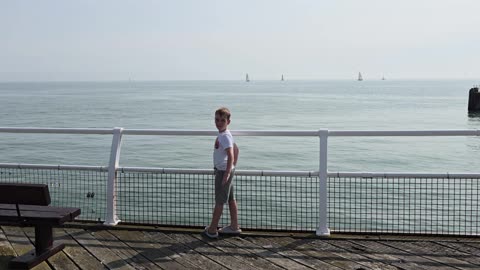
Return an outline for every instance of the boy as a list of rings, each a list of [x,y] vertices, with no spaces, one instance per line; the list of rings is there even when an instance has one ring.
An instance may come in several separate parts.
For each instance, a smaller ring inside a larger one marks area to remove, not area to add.
[[[208,238],[218,238],[218,233],[231,234],[240,234],[241,230],[238,224],[238,210],[236,201],[234,197],[233,181],[234,173],[234,169],[237,162],[239,151],[228,128],[231,114],[228,108],[222,107],[215,112],[215,124],[219,132],[214,145],[214,151],[213,156],[215,176],[215,204],[210,225],[205,228],[204,233]],[[230,212],[230,225],[218,230],[217,229],[220,218],[223,212],[223,207],[228,201]]]

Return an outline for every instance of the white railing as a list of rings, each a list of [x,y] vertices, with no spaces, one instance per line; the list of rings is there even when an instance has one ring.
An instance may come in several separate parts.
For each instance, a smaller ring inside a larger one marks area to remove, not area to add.
[[[300,136],[319,137],[319,171],[240,170],[236,171],[236,175],[265,176],[298,176],[319,177],[319,219],[316,235],[330,235],[327,219],[327,177],[419,177],[442,178],[467,178],[480,179],[480,173],[416,173],[374,172],[328,172],[328,137],[339,136],[359,137],[364,136],[480,136],[480,130],[433,130],[411,131],[349,131],[327,130],[314,130],[310,131],[232,131],[233,136],[277,136],[296,137]],[[110,158],[108,166],[49,165],[41,164],[22,164],[0,163],[0,167],[13,168],[36,168],[51,169],[108,171],[107,196],[107,214],[104,225],[115,225],[120,221],[116,214],[115,184],[116,172],[119,171],[196,174],[201,173],[210,173],[214,171],[207,169],[185,169],[163,168],[129,167],[119,167],[119,160],[121,151],[122,135],[190,136],[217,136],[217,131],[195,130],[169,130],[147,129],[125,129],[121,128],[107,129],[77,128],[14,128],[4,127],[0,129],[0,133],[36,133],[59,134],[88,134],[113,135]]]

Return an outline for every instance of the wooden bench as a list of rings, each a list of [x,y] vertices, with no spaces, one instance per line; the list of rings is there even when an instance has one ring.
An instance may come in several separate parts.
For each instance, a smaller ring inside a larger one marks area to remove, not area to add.
[[[73,208],[55,207],[49,206],[51,201],[48,186],[44,184],[29,184],[7,183],[0,183],[0,224],[35,226],[35,249],[13,259],[9,263],[9,267],[13,269],[29,269],[40,263],[64,248],[66,246],[62,243],[53,243],[53,226],[61,225],[69,221],[73,221],[81,212],[79,208]]]

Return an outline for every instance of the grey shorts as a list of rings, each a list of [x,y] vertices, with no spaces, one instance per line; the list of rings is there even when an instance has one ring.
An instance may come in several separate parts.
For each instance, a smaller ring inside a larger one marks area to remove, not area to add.
[[[228,202],[233,201],[235,200],[234,195],[233,179],[234,175],[234,171],[233,169],[231,173],[227,183],[224,185],[222,185],[223,178],[225,171],[215,169],[215,203],[218,204],[222,204],[222,205]]]

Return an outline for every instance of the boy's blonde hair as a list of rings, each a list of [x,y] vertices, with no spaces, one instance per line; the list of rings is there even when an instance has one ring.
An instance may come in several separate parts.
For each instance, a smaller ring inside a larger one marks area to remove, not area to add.
[[[217,109],[215,113],[215,115],[217,115],[228,120],[230,120],[230,118],[231,114],[229,109],[225,107],[220,107],[222,108]]]

